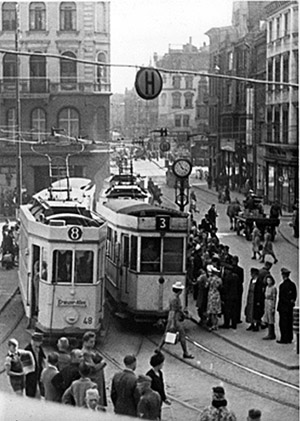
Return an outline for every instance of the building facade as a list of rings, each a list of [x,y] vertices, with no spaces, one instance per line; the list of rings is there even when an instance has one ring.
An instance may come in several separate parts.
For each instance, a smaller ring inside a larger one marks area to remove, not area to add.
[[[299,169],[298,162],[299,140],[299,90],[293,86],[275,85],[270,84],[267,88],[266,99],[266,138],[263,144],[264,150],[266,186],[265,195],[270,203],[277,197],[285,208],[291,210],[293,205],[299,194]],[[266,7],[267,17],[267,50],[266,54],[267,66],[267,75],[268,81],[282,82],[299,84],[298,53],[298,1],[273,1]]]
[[[110,5],[108,1],[68,2],[0,2],[0,49],[15,51],[25,54],[16,55],[10,52],[0,51],[0,116],[1,138],[0,179],[1,193],[16,186],[16,140],[23,140],[22,150],[23,184],[30,194],[36,191],[40,168],[39,159],[25,142],[42,142],[47,140],[53,128],[58,129],[62,139],[75,138],[89,139],[98,145],[97,159],[99,163],[99,168],[106,168],[103,162],[108,162],[107,145],[100,154],[101,144],[109,141],[109,129],[110,73],[109,68],[100,64],[110,63]],[[76,175],[95,176],[88,171],[89,165],[82,164],[85,160],[75,158]],[[79,61],[90,61],[91,64]],[[10,185],[6,182],[10,177]]]

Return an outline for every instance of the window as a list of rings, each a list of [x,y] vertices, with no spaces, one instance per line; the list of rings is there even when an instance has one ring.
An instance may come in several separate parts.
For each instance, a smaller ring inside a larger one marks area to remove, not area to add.
[[[160,272],[160,260],[161,240],[160,238],[146,237],[141,237],[141,272]]]
[[[128,267],[129,267],[129,236],[127,235],[122,235],[122,252],[123,250],[122,262],[123,266]]]
[[[277,18],[276,19],[276,39],[280,38],[280,17],[279,17]]]
[[[179,76],[173,76],[173,88],[177,89],[181,89],[180,88],[181,77]]]
[[[137,269],[137,237],[135,236],[131,236],[131,240],[130,257],[130,269],[136,271]]]
[[[274,113],[274,141],[275,143],[279,143],[280,141],[280,111],[279,107],[276,107]]]
[[[101,87],[101,82],[105,84],[105,83],[109,82],[107,80],[107,67],[105,66],[99,66],[101,65],[97,66],[97,82]],[[97,61],[102,63],[106,63],[107,62],[105,53],[101,52],[100,52],[97,57]]]
[[[283,82],[289,82],[289,54],[287,54],[283,56]]]
[[[189,115],[183,115],[183,127],[189,127]]]
[[[282,110],[282,142],[286,144],[288,143],[288,133],[289,125],[288,121],[289,117],[289,106],[288,104],[284,104]]]
[[[79,115],[77,111],[75,109],[71,108],[65,108],[59,113],[58,126],[60,129],[64,129],[65,130],[65,134],[72,137],[77,137],[79,133]]]
[[[277,57],[275,60],[275,80],[276,82],[280,82],[280,57]],[[276,85],[275,89],[279,89],[279,85]]]
[[[184,96],[184,103],[185,108],[193,108],[193,94],[191,93],[185,93]]]
[[[270,143],[272,142],[272,128],[273,124],[272,123],[272,108],[270,107],[268,107],[267,112],[267,142]]]
[[[161,106],[164,107],[166,106],[166,95],[167,94],[163,93],[161,95]]]
[[[77,77],[77,65],[75,61],[73,61],[65,59],[60,59],[60,75],[62,87],[62,89],[76,89]],[[73,58],[76,58],[75,54],[71,52],[66,52],[62,54],[65,56]]]
[[[84,250],[80,251],[76,250],[75,253],[75,266],[74,279],[75,283],[93,283],[93,270],[94,254],[92,251]]]
[[[228,55],[227,59],[228,61],[228,70],[232,70],[233,68],[233,52],[229,52]]]
[[[185,88],[188,89],[193,89],[193,77],[191,76],[187,76],[185,79]]]
[[[226,104],[230,105],[231,103],[232,105],[232,86],[231,84],[227,84],[226,87]]]
[[[16,55],[12,54],[5,54],[3,60],[3,74],[4,82],[15,81],[15,78],[17,74],[17,59]]]
[[[35,30],[44,31],[46,28],[46,10],[45,3],[43,2],[31,2],[29,8],[29,26],[30,30]]]
[[[32,140],[40,141],[46,139],[46,115],[45,111],[41,108],[36,108],[32,111],[31,118],[31,129],[33,133],[32,136]]]
[[[172,108],[181,108],[181,94],[177,92],[173,93],[172,94]]]
[[[175,127],[181,127],[181,116],[179,115],[175,115]]]
[[[17,130],[16,122],[17,124],[16,117],[16,109],[14,108],[10,108],[7,112],[7,122],[8,130],[7,137],[12,139],[16,139],[16,128]]]
[[[284,36],[288,35],[289,31],[289,13],[290,12],[284,14]]]
[[[73,270],[72,266],[73,262],[72,255],[72,250],[54,250],[53,255],[53,272],[52,279],[53,283],[58,283],[62,282],[67,283],[71,283]]]
[[[4,2],[2,6],[2,30],[5,31],[14,31],[16,28],[16,11],[17,3],[15,2]]]
[[[163,272],[175,273],[176,272],[183,272],[183,238],[164,238],[163,253]]]
[[[268,31],[269,37],[268,39],[270,43],[273,39],[273,24],[271,20],[269,23],[269,29]]]
[[[63,31],[75,31],[76,29],[76,6],[75,2],[62,2],[60,5],[60,30]]]

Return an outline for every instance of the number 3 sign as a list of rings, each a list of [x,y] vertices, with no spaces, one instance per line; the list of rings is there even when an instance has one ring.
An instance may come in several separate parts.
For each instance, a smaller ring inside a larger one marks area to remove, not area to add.
[[[82,232],[81,228],[77,226],[73,226],[68,230],[68,234],[69,238],[73,241],[79,241],[82,236]]]
[[[168,231],[169,229],[170,224],[170,220],[169,216],[157,216],[156,219],[156,230],[159,231]]]

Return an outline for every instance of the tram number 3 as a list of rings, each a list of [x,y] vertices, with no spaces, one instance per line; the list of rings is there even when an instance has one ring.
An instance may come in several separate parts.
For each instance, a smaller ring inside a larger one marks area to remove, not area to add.
[[[170,220],[169,216],[157,216],[156,219],[156,230],[161,231],[168,231],[170,226]]]
[[[93,317],[89,316],[90,317],[84,317],[83,322],[83,324],[87,325],[91,325],[93,322]]]
[[[68,234],[69,238],[73,241],[79,241],[82,236],[82,232],[81,228],[77,226],[73,226],[68,230]]]

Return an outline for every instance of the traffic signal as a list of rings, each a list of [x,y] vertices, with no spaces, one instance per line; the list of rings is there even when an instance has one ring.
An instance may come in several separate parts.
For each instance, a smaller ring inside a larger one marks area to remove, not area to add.
[[[160,131],[160,135],[161,137],[165,137],[168,136],[168,132],[167,128],[161,128]]]

